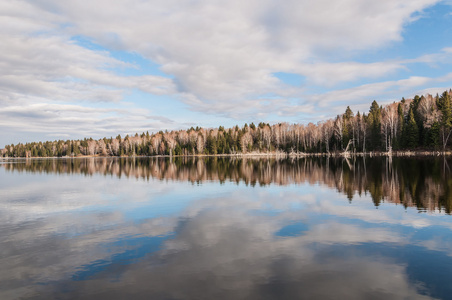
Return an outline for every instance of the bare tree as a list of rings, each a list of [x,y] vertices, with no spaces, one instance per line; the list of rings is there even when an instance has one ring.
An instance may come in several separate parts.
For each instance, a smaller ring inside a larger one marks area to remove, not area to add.
[[[112,139],[110,147],[111,154],[114,155],[118,155],[119,153],[120,142],[119,140],[115,138],[116,139]]]
[[[263,140],[265,145],[266,145],[267,150],[270,150],[271,138],[271,130],[269,126],[265,125],[262,129],[261,131],[262,135],[262,140]]]
[[[419,104],[418,111],[420,114],[422,118],[424,127],[426,128],[430,128],[433,124],[433,123],[438,122],[440,118],[440,114],[438,110],[436,105],[435,100],[432,95],[428,94],[426,96],[422,96],[420,101]]]
[[[334,133],[334,121],[330,119],[321,124],[322,129],[321,131],[323,135],[323,142],[325,143],[326,151],[328,154],[329,152],[329,142]]]
[[[174,133],[166,133],[164,136],[165,142],[166,140],[167,146],[171,157],[173,154],[173,152],[177,144],[175,137],[174,136],[173,137]]]
[[[342,115],[338,115],[334,123],[334,134],[336,137],[336,138],[340,140],[341,151],[342,149],[343,151],[343,143],[344,125],[343,117]]]
[[[198,134],[196,146],[197,148],[198,154],[202,154],[205,147],[205,142],[202,134]]]
[[[387,110],[388,109],[383,109],[382,113],[381,126],[381,132],[384,138],[385,142],[385,148],[387,152],[388,150],[388,139],[390,139],[390,135],[389,114]]]
[[[359,124],[359,129],[363,138],[363,152],[365,152],[367,131],[367,122],[366,122],[364,114],[358,118]]]
[[[97,154],[97,142],[92,139],[90,139],[87,141],[88,145],[88,153],[89,155],[93,155]]]
[[[159,152],[159,148],[161,141],[162,143],[162,138],[161,134],[155,134],[151,139],[151,143],[152,149],[155,154],[158,154]]]
[[[240,144],[241,142],[242,153],[244,153],[248,152],[248,149],[251,148],[252,148],[253,139],[250,133],[248,132],[247,132],[241,137]]]

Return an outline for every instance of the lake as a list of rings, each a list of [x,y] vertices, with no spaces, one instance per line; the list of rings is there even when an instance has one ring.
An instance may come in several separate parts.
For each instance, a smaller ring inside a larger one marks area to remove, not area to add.
[[[362,158],[242,159],[210,157],[206,158],[111,158],[0,160],[0,299],[340,299],[451,299],[452,295],[452,160],[441,157],[409,158]]]

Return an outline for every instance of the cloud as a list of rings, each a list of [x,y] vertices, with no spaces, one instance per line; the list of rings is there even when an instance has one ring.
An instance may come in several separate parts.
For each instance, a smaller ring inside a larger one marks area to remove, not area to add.
[[[197,5],[168,2],[155,8],[149,4],[141,4],[135,1],[123,1],[113,8],[104,10],[98,20],[104,24],[99,27],[95,17],[100,13],[75,2],[60,9],[66,13],[69,9],[75,32],[92,37],[101,43],[117,43],[120,48],[137,51],[146,57],[162,65],[162,70],[177,77],[181,91],[190,93],[199,98],[215,102],[228,100],[237,101],[272,91],[277,93],[281,88],[278,81],[270,75],[276,71],[288,72],[303,66],[306,61],[314,58],[323,60],[332,52],[353,51],[375,47],[381,47],[387,43],[400,40],[403,25],[412,20],[412,14],[423,9],[436,1],[419,1],[408,4],[404,2],[382,1],[377,3],[345,0],[333,4],[323,2],[289,1],[283,6],[273,1],[252,1],[246,4],[236,1],[221,4],[199,1]],[[107,24],[111,25],[111,29],[119,38],[108,39],[102,30]],[[140,7],[135,13],[124,15],[125,7],[135,6]],[[382,70],[370,72],[371,77],[381,74]],[[163,28],[171,34],[161,35],[159,28]],[[118,19],[123,20],[121,24],[114,24]],[[377,69],[370,64],[369,69]],[[320,76],[313,76],[315,81]]]
[[[352,0],[337,1],[333,4],[324,2],[290,1],[282,5],[275,1],[249,1],[245,4],[239,1],[216,3],[209,1],[188,2],[183,4],[170,1],[156,3],[131,0],[116,1],[112,6],[107,1],[98,0],[88,7],[76,1],[68,1],[61,5],[52,1],[40,1],[36,3],[40,10],[57,12],[58,17],[71,25],[65,28],[67,34],[87,36],[104,46],[138,53],[152,61],[160,64],[162,71],[175,76],[179,92],[191,94],[195,97],[213,104],[223,101],[243,101],[269,92],[278,93],[284,86],[271,73],[305,69],[302,75],[308,74],[313,82],[332,84],[330,78],[339,78],[334,68],[330,77],[325,76],[330,65],[322,62],[331,52],[356,51],[376,47],[380,48],[389,43],[400,40],[403,26],[413,20],[413,14],[437,2],[430,0],[410,2],[394,1],[365,2]],[[366,72],[360,72],[361,76],[373,78],[401,67],[385,63],[366,64]],[[357,76],[359,67],[357,63],[336,64],[337,69],[343,69],[344,80],[354,80]],[[309,67],[306,63],[312,59],[321,60],[319,65]]]
[[[108,108],[90,107],[72,104],[56,104],[40,99],[36,104],[33,98],[27,101],[21,101],[21,105],[13,105],[0,108],[0,126],[17,132],[46,134],[53,137],[67,137],[67,135],[83,138],[84,137],[100,138],[118,134],[132,134],[150,131],[157,131],[161,128],[174,128],[180,126],[171,119],[153,114],[148,110],[131,107],[112,107]]]
[[[416,58],[401,60],[400,62],[404,64],[409,64],[422,63],[432,65],[430,66],[438,68],[438,64],[451,64],[452,62],[452,48],[450,47],[445,47],[439,52],[422,55]]]
[[[340,63],[316,63],[300,67],[300,73],[309,78],[310,83],[325,86],[334,86],[342,82],[351,82],[365,78],[380,78],[384,75],[387,75],[395,72],[401,69],[406,69],[406,67],[397,62],[360,63],[352,62],[344,62]]]
[[[417,95],[442,93],[447,87],[441,87],[425,89],[419,88],[425,86],[444,82],[449,80],[451,73],[446,75],[434,78],[417,76],[412,76],[406,79],[387,81],[365,84],[351,88],[335,90],[326,93],[307,96],[310,103],[316,103],[315,111],[329,107],[329,111],[336,114],[343,113],[346,106],[350,106],[353,111],[368,112],[372,100],[376,100],[381,105],[387,104],[396,101],[400,101],[402,97],[408,98]],[[333,114],[328,117],[334,117]],[[396,98],[398,94],[400,98]]]
[[[174,93],[174,87],[171,79],[157,76],[133,76],[127,77],[115,75],[110,69],[115,68],[127,67],[127,64],[113,58],[106,51],[95,51],[84,48],[63,37],[44,36],[14,37],[2,35],[1,39],[8,41],[0,46],[0,60],[2,64],[0,71],[0,89],[2,98],[19,99],[27,96],[42,97],[56,101],[106,101],[118,102],[123,99],[124,88],[131,89],[135,88],[153,94],[163,94]]]

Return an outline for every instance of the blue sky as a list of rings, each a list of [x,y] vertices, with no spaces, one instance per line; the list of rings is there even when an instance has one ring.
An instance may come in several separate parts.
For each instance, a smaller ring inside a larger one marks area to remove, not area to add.
[[[354,112],[367,110],[374,99],[383,104],[420,94],[441,92],[452,87],[452,13],[450,1],[422,0],[408,2],[403,0],[373,1],[346,0],[330,1],[271,0],[227,1],[164,1],[118,0],[113,3],[106,0],[91,0],[89,4],[74,0],[63,1],[41,0],[4,0],[0,5],[0,147],[10,143],[90,137],[97,138],[162,130],[185,129],[194,126],[211,127],[241,125],[252,122],[316,123],[344,112],[348,104]]]

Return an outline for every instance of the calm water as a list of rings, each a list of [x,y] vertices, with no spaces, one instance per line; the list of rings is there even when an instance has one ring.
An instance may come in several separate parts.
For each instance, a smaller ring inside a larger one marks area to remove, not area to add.
[[[267,159],[251,160],[209,159],[66,159],[0,161],[0,299],[272,299],[452,299],[452,162],[439,158],[407,159],[323,159],[277,160]]]

